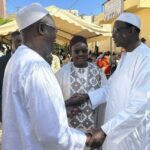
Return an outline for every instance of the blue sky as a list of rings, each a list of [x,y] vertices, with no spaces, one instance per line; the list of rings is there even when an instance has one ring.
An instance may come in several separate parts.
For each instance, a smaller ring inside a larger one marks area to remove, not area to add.
[[[41,4],[46,7],[47,6],[54,5],[61,8],[66,9],[75,9],[79,10],[79,14],[90,15],[94,15],[95,13],[95,15],[99,14],[102,10],[102,3],[106,1],[107,0],[35,0],[37,1],[33,0],[6,0],[6,8],[7,14],[9,14],[17,11],[19,8],[34,2],[42,3]]]

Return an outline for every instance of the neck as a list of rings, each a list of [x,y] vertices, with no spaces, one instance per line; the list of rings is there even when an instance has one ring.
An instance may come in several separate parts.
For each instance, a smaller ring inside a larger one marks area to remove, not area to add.
[[[45,44],[36,44],[39,42],[30,41],[26,41],[22,43],[27,46],[39,54],[39,55],[45,59],[46,57],[44,51],[45,53],[46,47],[45,49]],[[42,42],[41,41],[41,43],[42,43]]]
[[[130,44],[126,47],[124,47],[126,51],[127,52],[131,52],[141,44],[141,42],[138,38],[138,40],[130,42],[132,44]]]
[[[87,62],[84,64],[77,64],[73,62],[74,66],[78,68],[86,68],[88,66],[88,62]]]

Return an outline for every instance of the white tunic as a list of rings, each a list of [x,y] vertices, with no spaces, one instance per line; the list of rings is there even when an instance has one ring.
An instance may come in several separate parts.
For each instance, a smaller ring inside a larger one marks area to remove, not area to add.
[[[2,147],[3,150],[80,150],[84,149],[86,138],[85,134],[75,129],[69,127],[68,124],[64,102],[63,96],[60,88],[57,81],[48,64],[40,55],[31,49],[23,45],[22,44],[17,50],[8,63],[5,74],[3,88],[3,124]]]
[[[93,92],[89,93],[89,95],[94,109],[98,105],[106,100],[107,102],[105,117],[105,124],[101,127],[107,135],[107,137],[103,145],[103,150],[150,150],[150,98],[147,96],[150,91],[150,49],[146,45],[142,44],[131,52],[124,53],[120,61],[116,70],[110,79],[108,85]]]

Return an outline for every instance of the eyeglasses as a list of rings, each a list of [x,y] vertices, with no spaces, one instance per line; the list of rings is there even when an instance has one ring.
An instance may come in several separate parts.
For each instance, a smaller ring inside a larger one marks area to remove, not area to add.
[[[117,27],[119,28],[115,27],[113,28],[113,32],[120,32],[124,30],[129,29],[128,27]]]
[[[52,26],[47,24],[43,24],[46,26],[52,31],[56,32],[57,34],[57,28],[56,28]]]

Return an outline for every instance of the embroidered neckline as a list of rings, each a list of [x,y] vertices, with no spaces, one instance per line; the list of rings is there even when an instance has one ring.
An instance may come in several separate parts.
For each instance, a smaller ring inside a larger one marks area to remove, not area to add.
[[[81,84],[83,90],[86,90],[88,86],[88,78],[89,66],[89,62],[87,66],[88,67],[83,68],[79,68],[75,67],[73,63],[72,62],[72,67],[78,79],[80,80]]]

